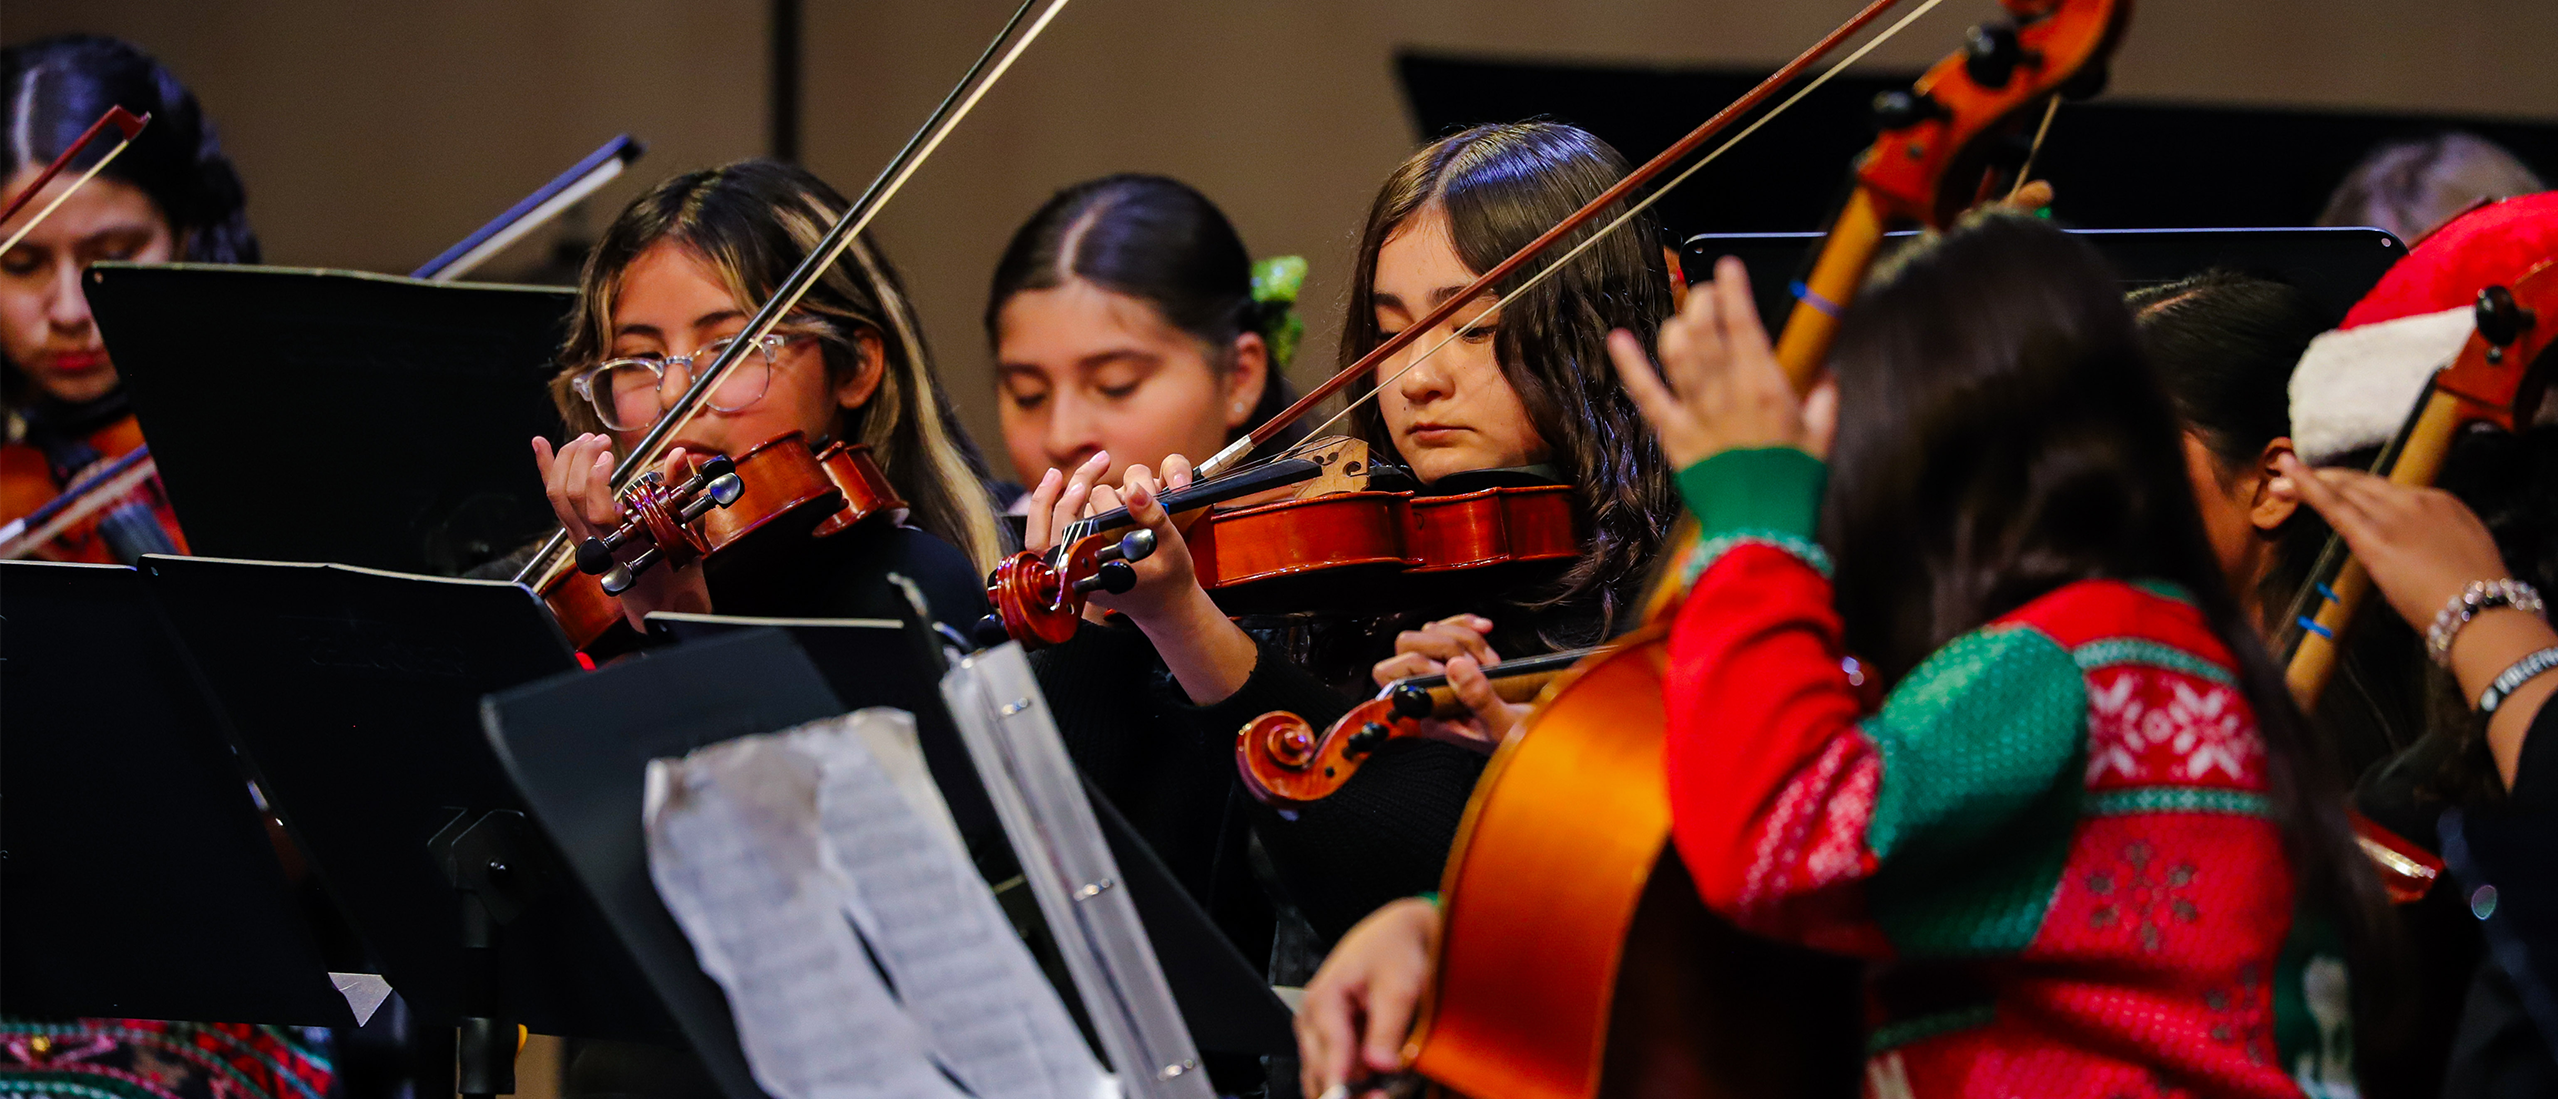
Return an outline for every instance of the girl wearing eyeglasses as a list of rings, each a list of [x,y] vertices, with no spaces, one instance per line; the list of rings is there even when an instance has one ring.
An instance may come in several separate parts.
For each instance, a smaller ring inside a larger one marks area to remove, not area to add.
[[[850,617],[895,616],[902,598],[885,578],[893,571],[920,585],[937,619],[964,626],[984,612],[981,577],[1002,552],[978,453],[956,422],[893,270],[866,239],[823,276],[772,334],[746,353],[672,442],[670,470],[714,454],[737,455],[794,430],[815,450],[837,440],[866,444],[910,510],[896,526],[786,546],[752,570],[729,570],[714,589],[699,569],[650,569],[621,600],[634,625],[650,610],[689,610],[751,615]],[[849,206],[839,194],[802,168],[754,159],[672,178],[634,201],[612,224],[586,263],[553,396],[573,436],[560,446],[538,437],[531,444],[553,508],[574,541],[609,531],[623,519],[610,482],[613,468],[744,329],[753,314]]]

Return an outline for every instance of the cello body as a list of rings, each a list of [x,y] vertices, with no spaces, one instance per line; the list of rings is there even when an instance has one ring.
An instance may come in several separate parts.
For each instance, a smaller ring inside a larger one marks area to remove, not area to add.
[[[1670,843],[1664,700],[1667,632],[1683,595],[1676,562],[1697,546],[1697,527],[1684,522],[1646,605],[1648,624],[1557,679],[1500,750],[1476,788],[1442,881],[1444,928],[1422,1016],[1402,1053],[1417,1074],[1479,1099],[1587,1099],[1596,1095],[1793,1096],[1855,1093],[1863,1058],[1857,966],[1746,934],[1707,911]],[[1854,299],[1887,229],[1897,222],[1944,226],[1966,208],[1997,195],[2024,150],[2008,140],[2053,95],[2094,93],[2129,17],[2131,0],[2001,0],[2011,21],[1975,31],[1965,49],[1935,64],[1883,115],[1883,131],[1856,163],[1855,186],[1814,261],[1774,351],[1799,394],[1817,382],[1844,303]]]
[[[1540,704],[1537,730],[1514,736],[1496,753],[1459,830],[1441,888],[1450,900],[1430,1005],[1404,1051],[1415,1071],[1462,1094],[1507,1099],[1583,1099],[1596,1095],[1793,1096],[1853,1094],[1862,1059],[1854,964],[1747,935],[1705,908],[1671,844],[1661,684],[1665,631],[1653,626],[1560,677]]]

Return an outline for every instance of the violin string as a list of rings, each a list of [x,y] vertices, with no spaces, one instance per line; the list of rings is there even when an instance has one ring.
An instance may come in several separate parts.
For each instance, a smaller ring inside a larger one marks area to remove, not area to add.
[[[1315,440],[1366,402],[1376,399],[1382,390],[1495,313],[1561,271],[1568,264],[1748,137],[1941,4],[1944,0],[1927,0],[1882,31],[1686,168],[1522,283],[1374,386],[1308,433],[1307,440]]]
[[[0,254],[4,254],[14,248],[31,232],[53,214],[56,209],[97,175],[131,144],[132,138],[126,138],[115,146],[23,225],[4,242],[0,242]]]
[[[1049,25],[1071,0],[1052,0],[1050,4],[1016,40],[954,110],[884,185],[875,201],[859,211],[850,229],[844,232],[824,256],[820,269],[831,268],[854,244],[867,227]],[[752,346],[778,326],[780,319],[792,310],[817,281],[812,279],[794,288],[776,307],[763,310],[764,322],[740,333],[734,346]],[[707,402],[693,402],[679,412],[674,424],[660,439],[670,439],[693,420]],[[726,356],[730,368],[742,355]],[[700,381],[693,388],[702,389]]]
[[[785,283],[786,295],[764,303],[741,331],[612,471],[609,482],[617,493],[627,488],[665,454],[671,442],[698,414],[712,389],[760,342],[839,259],[881,209],[1066,6],[1069,0],[1053,0],[1039,18],[1006,49],[991,70],[986,66],[1037,0],[1025,0],[929,119],[926,132],[919,132],[897,153],[890,166],[829,231],[824,252],[806,257]],[[559,526],[515,575],[514,582],[545,586],[566,568],[568,560],[558,555],[568,540],[568,528]]]
[[[2021,192],[2031,177],[2032,168],[2047,137],[2063,98],[2055,93],[2050,99],[2023,161],[2018,170],[2007,197],[2012,199]]]

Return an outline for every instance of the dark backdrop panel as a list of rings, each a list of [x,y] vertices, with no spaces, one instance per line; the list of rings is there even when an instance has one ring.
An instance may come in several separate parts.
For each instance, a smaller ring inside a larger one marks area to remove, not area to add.
[[[2062,106],[2033,173],[2056,184],[2055,215],[2072,225],[2114,228],[2312,225],[2337,182],[2376,142],[2464,129],[2503,144],[2546,179],[2558,178],[2558,124],[2541,121],[2126,102],[2102,98]],[[1666,147],[1767,75],[1757,70],[1612,67],[1404,53],[1396,63],[1419,133],[1430,138],[1473,124],[1544,117],[1588,128],[1638,164]],[[1877,92],[1906,86],[1915,73],[1845,75],[1817,91],[1664,199],[1659,209],[1676,233],[1820,229],[1842,191],[1850,161],[1874,136],[1868,105]]]

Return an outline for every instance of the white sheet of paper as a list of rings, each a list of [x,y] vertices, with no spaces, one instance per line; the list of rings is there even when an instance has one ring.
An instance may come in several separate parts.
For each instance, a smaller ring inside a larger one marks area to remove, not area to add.
[[[931,1041],[939,1062],[976,1095],[1091,1099],[1103,1086],[1101,1069],[1060,1001],[1002,915],[987,885],[974,871],[920,755],[907,714],[872,710],[849,715],[853,728],[805,728],[792,732],[824,765],[825,781],[819,796],[821,826],[847,883],[846,911],[880,960],[907,1011]]]
[[[911,715],[879,708],[772,734],[740,738],[651,765],[645,812],[653,880],[710,974],[726,991],[755,1077],[777,1099],[883,1095],[952,1096],[954,1078],[980,1099],[1093,1099],[1116,1091],[975,872],[917,748]]]

